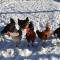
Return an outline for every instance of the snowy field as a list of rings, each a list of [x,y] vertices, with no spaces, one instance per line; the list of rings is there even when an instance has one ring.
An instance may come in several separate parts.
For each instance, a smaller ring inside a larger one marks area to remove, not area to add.
[[[17,18],[24,19],[27,17],[29,17],[29,20],[33,22],[34,24],[35,32],[37,28],[39,30],[41,31],[44,30],[45,27],[47,22],[48,21],[51,26],[51,30],[53,31],[60,26],[57,25],[60,23],[60,3],[52,0],[21,0],[23,1],[19,0],[0,0],[0,31],[2,30],[5,25],[6,27],[6,24],[10,22],[9,20],[11,16],[13,18],[15,19],[13,20],[17,20]],[[51,60],[55,59],[56,60],[60,60],[60,40],[58,38],[48,39],[49,40],[45,42],[44,49],[41,45],[41,41],[36,37],[36,39],[34,45],[35,45],[34,47],[30,46],[28,49],[27,44],[27,43],[24,37],[23,36],[20,42],[19,47],[15,47],[15,46],[14,42],[10,39],[6,39],[2,38],[1,34],[0,36],[0,60]]]

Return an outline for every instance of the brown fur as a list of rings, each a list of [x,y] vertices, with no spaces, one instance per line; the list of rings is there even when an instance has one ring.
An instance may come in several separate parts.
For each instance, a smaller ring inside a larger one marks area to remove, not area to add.
[[[29,26],[27,28],[26,38],[29,44],[30,41],[32,41],[32,47],[35,40],[36,36],[36,35],[34,31],[34,27],[32,30],[33,24],[30,22]]]
[[[47,40],[49,36],[50,32],[50,28],[48,27],[45,28],[47,29],[41,32],[38,30],[36,32],[39,38],[45,40]]]

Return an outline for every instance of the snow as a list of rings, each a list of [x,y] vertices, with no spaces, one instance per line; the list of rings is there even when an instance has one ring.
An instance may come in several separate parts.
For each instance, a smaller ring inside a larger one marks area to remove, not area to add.
[[[6,58],[7,57],[14,57],[15,53],[14,55],[14,50],[12,49],[8,49],[5,51],[1,51],[0,54]]]
[[[26,19],[24,18],[29,17],[29,20],[33,22],[34,26],[34,31],[36,32],[37,29],[41,31],[44,30],[47,22],[47,20],[50,26],[51,24],[51,28],[52,32],[58,27],[59,27],[58,25],[60,22],[60,2],[57,2],[53,0],[37,0],[39,1],[35,0],[1,0],[0,3],[0,32],[6,24],[10,22],[9,18],[10,19],[11,16],[15,21],[17,25],[17,18],[22,19]],[[0,35],[0,60],[54,60],[52,59],[56,60],[60,60],[60,40],[57,38],[51,39],[45,42],[45,46],[43,48],[41,45],[41,41],[38,39],[40,38],[36,38],[34,45],[35,45],[34,47],[30,46],[31,47],[27,47],[27,42],[25,38],[25,33],[26,29],[23,33],[21,41],[19,42],[19,46],[17,47],[15,47],[15,43],[13,42],[12,38],[6,35],[5,35],[4,39],[3,36]],[[19,29],[19,27],[20,26],[16,25],[16,28]],[[25,13],[26,12],[28,13]],[[30,12],[32,13],[29,13]]]

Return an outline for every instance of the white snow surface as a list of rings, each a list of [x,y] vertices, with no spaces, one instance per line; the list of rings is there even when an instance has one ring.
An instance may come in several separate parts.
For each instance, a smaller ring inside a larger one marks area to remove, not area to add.
[[[36,32],[37,29],[41,31],[44,30],[47,22],[48,20],[49,24],[50,26],[51,24],[51,30],[53,31],[60,26],[57,25],[60,23],[60,2],[57,2],[53,0],[0,0],[0,32],[6,24],[10,22],[9,19],[10,21],[10,17],[15,18],[13,19],[17,22],[18,17],[20,19],[26,19],[24,18],[29,17],[29,20],[33,22],[34,24],[34,28]],[[41,46],[41,42],[37,37],[34,44],[36,46],[32,47],[33,46],[27,47],[27,42],[24,36],[23,34],[23,36],[20,42],[18,47],[15,47],[15,44],[10,37],[7,39],[5,38],[4,40],[2,36],[0,36],[0,60],[54,60],[52,59],[56,60],[60,60],[60,45],[57,43],[60,43],[60,40],[57,38],[51,39],[45,42],[45,47],[43,47]],[[23,13],[26,12],[37,12],[37,11],[40,13]],[[23,12],[22,14],[19,12]],[[22,33],[24,34],[24,32]],[[59,45],[56,45],[57,44]]]

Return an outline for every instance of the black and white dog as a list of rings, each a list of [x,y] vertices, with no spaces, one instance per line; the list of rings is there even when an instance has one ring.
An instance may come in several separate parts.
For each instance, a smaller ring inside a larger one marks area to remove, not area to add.
[[[19,41],[19,37],[21,37],[22,33],[22,29],[24,29],[29,21],[28,17],[24,20],[20,20],[19,18],[16,22],[13,18],[10,18],[10,23],[7,24],[1,32],[1,34],[3,34],[6,39],[12,39],[13,38],[16,44],[17,42],[17,45]],[[17,39],[18,37],[18,41]]]
[[[1,30],[1,34],[7,33],[9,30],[9,32],[13,32],[17,30],[16,28],[14,19],[10,18],[10,23],[6,25],[2,31]]]
[[[24,20],[22,20],[18,19],[17,22],[12,18],[10,18],[10,23],[6,25],[2,31],[1,30],[1,34],[8,33],[6,32],[11,32],[11,33],[19,31],[20,27],[22,29],[24,29],[29,21],[28,17]]]

